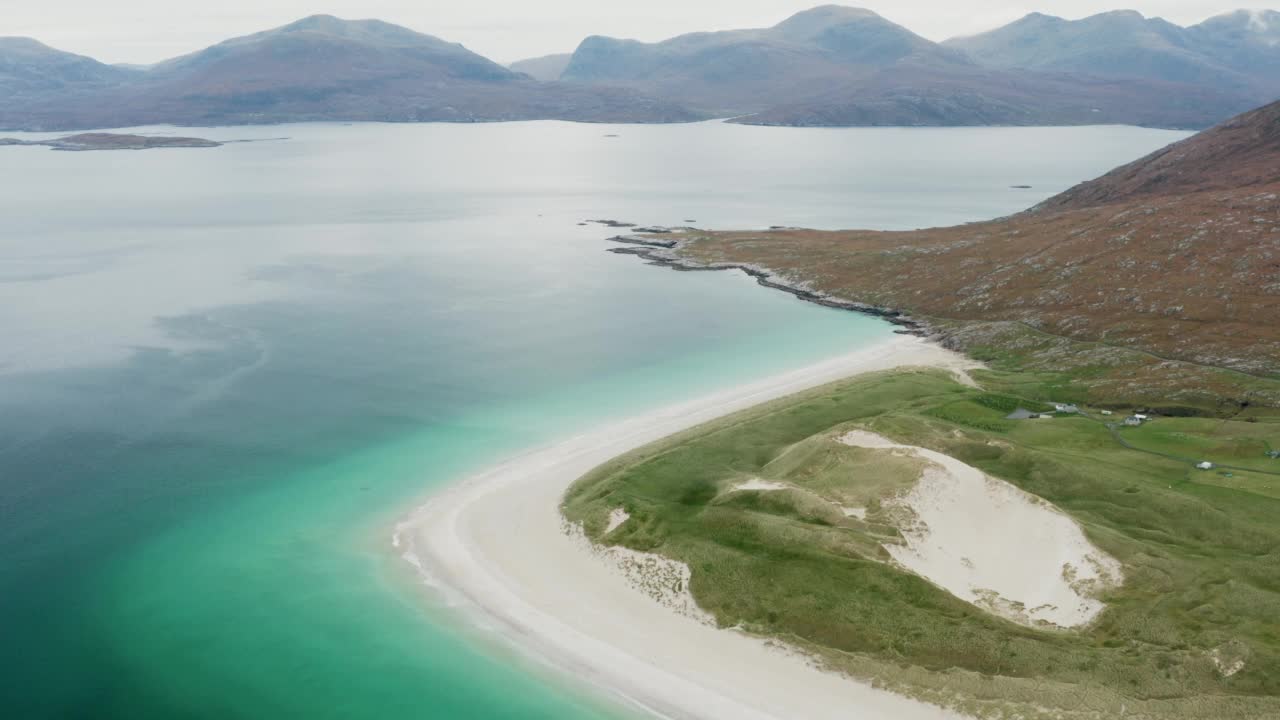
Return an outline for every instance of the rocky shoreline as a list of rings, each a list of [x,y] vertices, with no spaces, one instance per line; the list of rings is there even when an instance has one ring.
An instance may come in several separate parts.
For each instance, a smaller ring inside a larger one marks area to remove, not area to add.
[[[897,333],[941,340],[941,333],[924,321],[910,316],[900,310],[842,299],[788,282],[769,269],[752,265],[732,263],[700,264],[680,257],[677,253],[685,241],[679,234],[689,232],[692,228],[663,229],[662,234],[670,234],[674,237],[655,238],[638,235],[621,235],[608,238],[609,241],[633,246],[609,248],[607,252],[638,257],[650,264],[682,272],[739,270],[754,278],[761,286],[788,293],[801,300],[826,307],[860,313],[881,318],[899,327]]]

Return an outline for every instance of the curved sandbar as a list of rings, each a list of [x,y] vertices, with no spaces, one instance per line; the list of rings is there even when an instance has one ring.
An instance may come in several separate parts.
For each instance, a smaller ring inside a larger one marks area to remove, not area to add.
[[[907,365],[958,369],[973,365],[960,356],[915,337],[900,336],[859,352],[631,419],[513,459],[436,495],[397,529],[396,543],[435,583],[468,599],[467,608],[498,627],[509,641],[586,681],[626,697],[665,717],[694,719],[805,720],[918,720],[957,717],[953,713],[815,668],[804,658],[738,632],[714,628],[672,610],[631,587],[615,567],[591,552],[586,544],[566,533],[558,508],[569,485],[593,468],[625,452],[728,413],[855,374]]]

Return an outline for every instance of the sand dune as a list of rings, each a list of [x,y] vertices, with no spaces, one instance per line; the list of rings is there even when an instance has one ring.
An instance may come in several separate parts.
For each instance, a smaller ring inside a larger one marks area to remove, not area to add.
[[[865,351],[648,414],[522,456],[439,493],[397,528],[396,545],[439,587],[465,600],[463,607],[479,621],[499,628],[508,641],[566,671],[566,677],[594,684],[662,716],[674,718],[752,720],[919,720],[955,717],[948,711],[895,695],[813,667],[808,660],[744,634],[710,626],[695,614],[671,611],[678,598],[639,592],[615,556],[596,550],[565,526],[558,507],[569,484],[592,468],[624,452],[727,413],[857,373],[905,365],[966,366],[964,358],[913,337],[898,337]]]
[[[1074,627],[1090,622],[1105,606],[1094,597],[1096,591],[1121,581],[1120,564],[1090,543],[1077,523],[1043,500],[945,454],[923,448],[895,444],[886,438],[863,430],[845,434],[840,441],[855,447],[905,450],[930,461],[918,484],[895,503],[909,510],[913,521],[902,529],[906,544],[885,546],[895,562],[965,600],[994,613],[1023,624]]]

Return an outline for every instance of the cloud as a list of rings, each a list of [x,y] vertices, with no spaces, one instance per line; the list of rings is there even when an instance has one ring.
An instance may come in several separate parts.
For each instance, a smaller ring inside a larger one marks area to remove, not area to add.
[[[1257,32],[1266,32],[1269,28],[1269,24],[1267,14],[1264,10],[1247,10],[1250,17],[1249,24],[1249,28]]]

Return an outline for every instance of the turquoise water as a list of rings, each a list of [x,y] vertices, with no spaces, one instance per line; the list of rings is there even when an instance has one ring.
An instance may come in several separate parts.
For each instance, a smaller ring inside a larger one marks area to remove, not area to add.
[[[29,718],[614,718],[628,712],[499,647],[439,606],[389,549],[390,528],[424,493],[515,453],[619,417],[863,347],[892,332],[878,320],[806,305],[735,274],[668,272],[602,251],[610,230],[577,224],[587,218],[730,227],[770,225],[906,227],[958,222],[1011,212],[1181,135],[1131,128],[912,130],[788,130],[707,124],[651,128],[524,123],[486,126],[311,125],[182,131],[216,139],[289,137],[204,150],[75,154],[7,147],[0,170],[0,549],[0,716]]]

